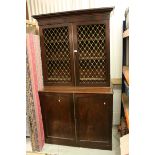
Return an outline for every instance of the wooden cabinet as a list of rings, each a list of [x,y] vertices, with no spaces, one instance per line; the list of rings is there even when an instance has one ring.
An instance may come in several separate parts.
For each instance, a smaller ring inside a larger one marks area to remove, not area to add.
[[[44,88],[39,91],[43,120],[45,136],[45,142],[50,143],[86,147],[106,149],[112,149],[112,116],[113,100],[112,91],[110,87],[110,39],[109,35],[110,29],[109,23],[110,13],[113,8],[99,8],[95,9],[81,10],[33,16],[38,22],[40,34],[41,53],[42,61]]]
[[[112,95],[102,94],[75,94],[75,113],[76,117],[77,137],[77,144],[80,146],[86,146],[96,148],[104,148],[108,149],[111,148],[112,124]]]
[[[112,119],[113,99],[112,90],[109,88],[104,89],[99,87],[95,89],[92,87],[88,87],[84,89],[81,87],[76,88],[74,87],[68,87],[64,90],[65,87],[57,87],[51,88],[45,87],[44,90],[39,92],[41,104],[42,113],[44,125],[45,137],[45,141],[48,143],[53,143],[67,145],[71,145],[75,146],[96,148],[105,149],[112,149]]]

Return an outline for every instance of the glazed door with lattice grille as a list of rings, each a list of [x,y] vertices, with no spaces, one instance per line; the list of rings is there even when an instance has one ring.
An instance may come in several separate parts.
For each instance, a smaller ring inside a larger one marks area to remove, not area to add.
[[[99,86],[97,85],[106,86],[110,86],[109,80],[110,78],[109,69],[110,71],[109,63],[110,65],[109,58],[109,52],[110,54],[109,47],[109,43],[108,39],[109,35],[106,29],[109,29],[109,25],[107,22],[99,23],[95,22],[93,23],[89,23],[75,24],[74,27],[74,33],[76,33],[75,38],[75,43],[74,48],[77,50],[76,55],[76,85],[88,85]]]
[[[67,24],[62,24],[64,25],[55,25],[43,27],[41,31],[42,36],[41,37],[41,43],[43,44],[42,53],[43,68],[44,82],[45,85],[72,85],[74,84],[73,73],[73,57],[73,53],[71,37],[71,25]]]

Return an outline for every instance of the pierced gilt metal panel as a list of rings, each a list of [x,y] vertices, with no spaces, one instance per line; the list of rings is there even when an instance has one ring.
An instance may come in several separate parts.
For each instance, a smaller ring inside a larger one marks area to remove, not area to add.
[[[60,27],[46,28],[43,30],[44,38],[44,44],[45,48],[46,58],[47,71],[48,81],[56,83],[62,82],[61,83],[71,82],[71,68],[70,57],[69,38],[69,31],[67,26],[63,26],[65,27]]]
[[[79,70],[80,78],[79,80],[80,84],[91,84],[106,83],[106,77],[107,73],[106,66],[107,66],[106,62],[105,43],[105,24],[96,24],[92,25],[81,25],[77,26],[78,42],[79,62]]]

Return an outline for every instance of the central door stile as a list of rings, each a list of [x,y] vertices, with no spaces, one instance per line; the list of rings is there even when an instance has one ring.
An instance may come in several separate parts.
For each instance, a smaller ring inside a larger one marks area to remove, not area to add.
[[[71,38],[72,48],[71,53],[72,51],[72,59],[73,59],[72,63],[73,67],[74,81],[74,86],[76,86],[76,63],[75,65],[76,56],[74,52],[75,50],[75,43],[74,45],[75,40],[74,37],[75,39],[74,27],[73,23],[70,23],[71,27],[70,25],[71,29],[71,34],[70,32]]]
[[[78,53],[77,48],[78,50],[77,43],[77,34],[76,23],[74,23],[73,25],[72,23],[73,37],[73,47],[74,47],[73,51],[74,59],[74,68],[75,82],[75,86],[79,85],[78,84],[78,80],[79,78],[77,73],[78,69]]]
[[[76,117],[75,102],[75,94],[73,92],[73,97],[74,111],[74,115],[75,129],[75,142],[77,145],[77,123],[76,120],[77,122]]]
[[[69,36],[70,50],[70,55],[71,59],[70,57],[71,63],[70,61],[71,65],[71,68],[72,82],[73,87],[75,84],[75,80],[74,75],[75,77],[74,71],[75,73],[74,69],[75,71],[74,66],[75,68],[74,63],[74,55],[73,51],[74,47],[73,40],[73,29],[72,31],[73,27],[72,29],[72,23],[70,23],[68,24],[69,28]]]

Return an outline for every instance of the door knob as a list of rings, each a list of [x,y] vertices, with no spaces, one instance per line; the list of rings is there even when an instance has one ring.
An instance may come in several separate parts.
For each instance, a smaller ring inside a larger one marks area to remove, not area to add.
[[[61,100],[59,96],[58,102],[61,102]]]

